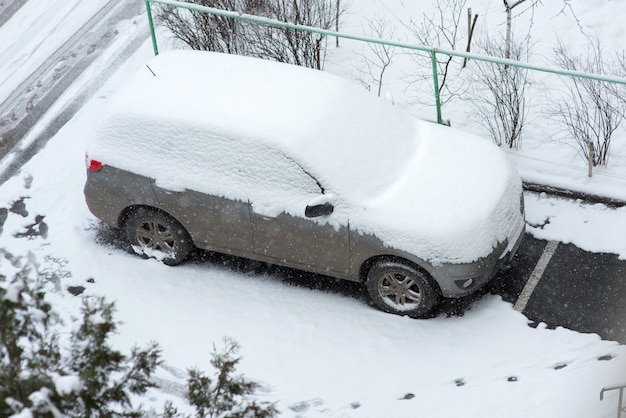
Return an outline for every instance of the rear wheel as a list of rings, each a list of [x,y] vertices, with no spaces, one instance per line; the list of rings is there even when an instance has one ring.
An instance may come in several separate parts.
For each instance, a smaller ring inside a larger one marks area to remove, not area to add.
[[[368,272],[366,285],[368,292],[375,306],[386,312],[420,318],[428,317],[439,301],[440,297],[436,285],[426,273],[407,262],[386,260],[375,263]]]
[[[186,257],[193,247],[191,239],[189,235],[182,225],[174,219],[164,213],[151,209],[141,208],[134,211],[126,223],[126,230],[128,238],[135,252],[151,257],[156,258],[168,265],[176,265],[181,263]]]

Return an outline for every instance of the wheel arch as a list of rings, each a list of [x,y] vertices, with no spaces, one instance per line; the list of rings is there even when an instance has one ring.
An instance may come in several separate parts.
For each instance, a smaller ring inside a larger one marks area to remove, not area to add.
[[[127,222],[135,212],[141,209],[154,210],[160,210],[149,205],[131,205],[124,208],[120,213],[118,217],[117,226],[121,228],[125,228]]]
[[[117,226],[121,228],[125,228],[127,221],[131,218],[132,214],[142,209],[158,212],[164,215],[169,217],[179,223],[185,230],[189,236],[193,239],[193,237],[184,222],[179,219],[175,216],[168,212],[162,209],[150,205],[141,204],[137,205],[132,205],[128,206],[120,212],[118,217]]]
[[[420,263],[398,255],[387,254],[385,255],[379,255],[373,256],[364,261],[361,265],[359,273],[359,282],[365,283],[370,270],[375,264],[388,261],[404,263],[409,265],[425,274],[435,287],[440,296],[442,293],[439,283],[435,279],[430,270],[423,265],[427,263]]]

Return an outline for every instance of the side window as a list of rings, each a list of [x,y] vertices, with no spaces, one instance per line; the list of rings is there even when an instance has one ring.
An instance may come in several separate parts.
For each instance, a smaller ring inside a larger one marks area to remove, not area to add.
[[[156,179],[158,183],[163,183],[165,188],[176,189],[190,189],[231,199],[272,206],[277,209],[284,208],[291,212],[302,211],[310,199],[320,194],[321,190],[314,178],[295,162],[279,151],[260,142],[250,141],[242,141],[209,134],[205,131],[198,129],[179,130],[167,125],[162,125],[160,135],[166,138],[161,146],[148,148],[156,166],[170,168]]]
[[[238,175],[237,181],[250,197],[254,199],[264,199],[269,197],[292,198],[298,196],[320,195],[321,190],[314,178],[303,169],[300,165],[277,150],[252,146],[238,153],[240,157],[233,168]]]
[[[234,182],[238,184],[243,197],[251,203],[251,208],[254,212],[268,216],[276,216],[284,212],[296,216],[303,216],[307,204],[321,193],[320,185],[300,166],[295,162],[276,150],[264,148],[247,147],[238,153],[239,158],[236,162],[231,173],[237,177]]]

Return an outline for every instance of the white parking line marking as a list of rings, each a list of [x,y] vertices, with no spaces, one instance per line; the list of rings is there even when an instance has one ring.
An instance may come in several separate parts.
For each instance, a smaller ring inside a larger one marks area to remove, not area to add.
[[[556,250],[558,245],[558,241],[549,241],[546,246],[531,275],[519,296],[513,308],[519,312],[523,312],[536,286],[540,280],[549,262]]]

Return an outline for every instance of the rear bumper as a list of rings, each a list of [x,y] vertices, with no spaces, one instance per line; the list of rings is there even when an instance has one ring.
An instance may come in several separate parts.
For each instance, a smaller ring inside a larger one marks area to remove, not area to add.
[[[105,223],[113,226],[118,227],[118,221],[120,213],[123,208],[116,204],[117,196],[103,179],[106,177],[106,174],[94,173],[87,171],[87,180],[84,187],[84,191],[85,201],[90,212]]]
[[[96,172],[87,171],[87,177],[84,189],[85,201],[91,213],[104,222],[116,227],[120,226],[120,216],[127,207],[138,205],[145,205],[157,207],[150,179],[119,169],[105,165],[100,171]]]

